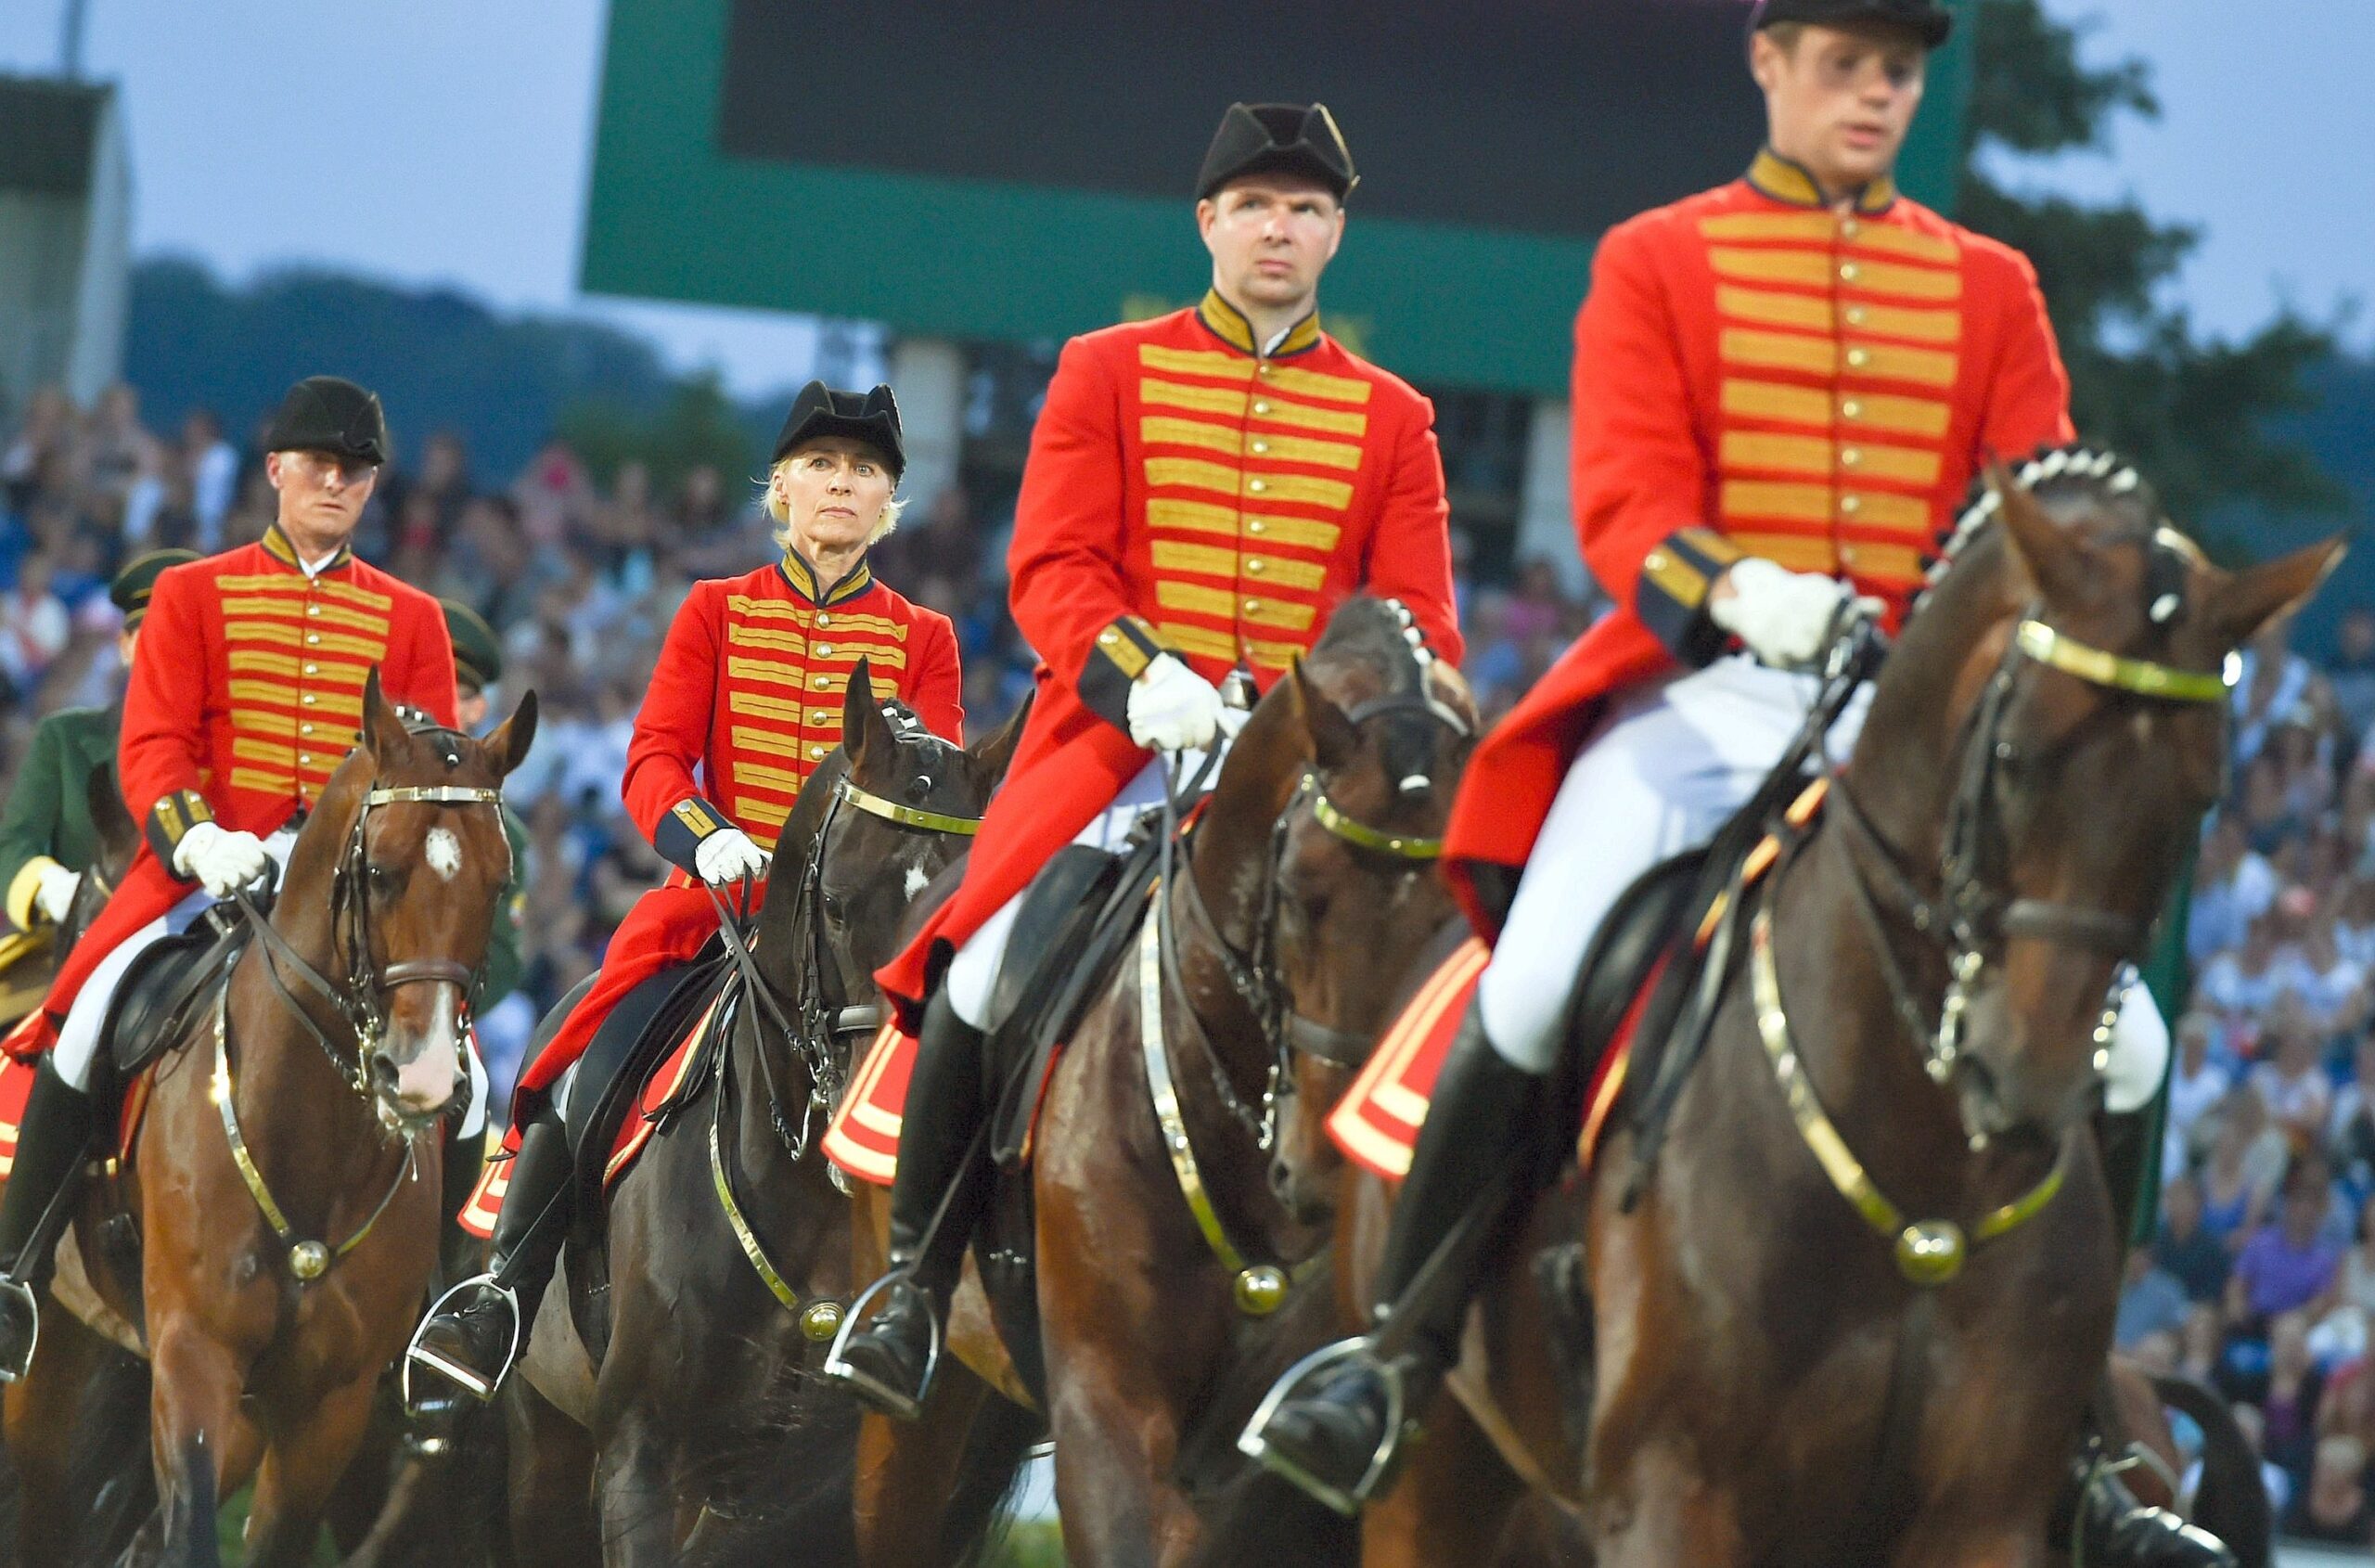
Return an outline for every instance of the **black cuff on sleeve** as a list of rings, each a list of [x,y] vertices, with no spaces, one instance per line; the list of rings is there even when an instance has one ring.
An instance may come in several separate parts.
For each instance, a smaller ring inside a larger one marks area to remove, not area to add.
[[[182,875],[174,867],[174,856],[181,840],[197,823],[213,821],[213,814],[205,800],[193,790],[180,790],[160,798],[149,815],[146,829],[148,842],[169,872],[178,877]]]
[[[731,821],[721,809],[697,795],[678,803],[661,820],[654,836],[654,847],[663,857],[697,878],[699,873],[694,855],[701,841],[731,825]]]
[[[1148,622],[1127,614],[1115,620],[1098,634],[1079,677],[1076,688],[1085,705],[1125,733],[1128,727],[1128,693],[1133,683],[1153,659],[1167,651]]]
[[[1727,637],[1707,614],[1707,598],[1714,578],[1745,553],[1712,529],[1694,527],[1679,531],[1650,550],[1644,559],[1636,599],[1637,613],[1645,626],[1684,664],[1695,668],[1710,663],[1724,649]]]

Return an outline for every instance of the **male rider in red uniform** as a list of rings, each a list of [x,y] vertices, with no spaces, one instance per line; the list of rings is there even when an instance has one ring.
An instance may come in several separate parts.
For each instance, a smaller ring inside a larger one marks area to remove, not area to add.
[[[12,1054],[41,1056],[0,1220],[0,1381],[20,1377],[32,1351],[37,1285],[49,1248],[27,1254],[54,1200],[83,1164],[96,1114],[86,1089],[109,1000],[134,956],[285,858],[298,824],[358,738],[366,677],[378,668],[385,696],[453,725],[456,704],[455,664],[443,613],[435,598],[355,559],[348,544],[386,456],[386,427],[379,398],[347,380],[315,376],[290,389],[266,435],[266,470],[279,496],[276,520],[260,543],[169,569],[156,581],[126,692],[118,765],[125,803],[147,829],[131,868],[57,974],[40,1010],[8,1040]]]
[[[1356,591],[1400,598],[1441,655],[1457,660],[1443,474],[1427,400],[1323,333],[1316,311],[1317,282],[1341,240],[1354,169],[1325,106],[1238,104],[1225,116],[1197,184],[1197,220],[1213,263],[1213,286],[1197,307],[1080,337],[1067,345],[1034,432],[1009,554],[1013,617],[1040,657],[1039,693],[1007,781],[986,815],[961,889],[879,978],[922,1036],[901,1132],[886,1304],[824,1369],[892,1414],[912,1414],[922,1395],[933,1320],[945,1311],[984,1184],[967,1153],[982,1113],[980,1050],[989,998],[1021,894],[1051,854],[1074,840],[1115,846],[1164,786],[1159,752],[1201,752],[1234,729],[1215,685],[1242,662],[1265,688],[1317,639],[1335,608]],[[954,1186],[947,1216],[923,1247],[932,1213]]]

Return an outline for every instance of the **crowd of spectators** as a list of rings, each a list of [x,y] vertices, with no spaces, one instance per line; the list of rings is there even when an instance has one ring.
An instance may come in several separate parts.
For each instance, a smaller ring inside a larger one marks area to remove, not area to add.
[[[2228,1396],[2258,1446],[2279,1520],[2292,1535],[2366,1546],[2375,1526],[2375,611],[2353,607],[2339,628],[2339,657],[2323,669],[2290,648],[2285,626],[2270,627],[2246,650],[2234,703],[2228,796],[2206,827],[2191,887],[2185,952],[2192,980],[2188,1007],[2177,1019],[2156,1238],[2132,1257],[2119,1320],[2119,1343],[2150,1367],[2187,1371]]]
[[[743,572],[775,554],[752,475],[698,467],[663,485],[635,461],[599,479],[566,443],[553,440],[516,475],[476,472],[465,436],[445,429],[397,457],[381,476],[354,543],[359,553],[412,584],[476,607],[503,637],[507,661],[494,716],[532,687],[543,705],[538,742],[507,791],[530,829],[521,989],[481,1023],[498,1079],[507,1078],[537,1015],[598,963],[610,931],[631,902],[666,869],[623,814],[618,790],[633,721],[661,636],[692,580]],[[33,722],[61,705],[109,703],[122,688],[106,585],[120,562],[148,548],[180,545],[210,552],[257,539],[274,516],[275,501],[253,438],[237,443],[210,413],[193,413],[171,434],[146,426],[133,388],[115,387],[86,412],[54,392],[36,396],[0,450],[0,779],[11,778]],[[1009,713],[1028,688],[1033,659],[1006,613],[1004,559],[1009,517],[979,518],[962,490],[915,499],[900,530],[878,546],[874,564],[884,581],[955,620],[967,670],[969,723],[986,729]],[[1547,567],[1531,568],[1509,588],[1461,587],[1480,696],[1496,711],[1516,698],[1582,625],[1582,612]]]

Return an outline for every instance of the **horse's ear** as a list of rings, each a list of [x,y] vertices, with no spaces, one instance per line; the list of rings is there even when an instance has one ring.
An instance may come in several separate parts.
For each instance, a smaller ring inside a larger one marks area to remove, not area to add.
[[[1027,694],[1016,711],[999,728],[966,748],[975,782],[985,797],[1005,777],[1034,701],[1035,691]]]
[[[1321,772],[1331,771],[1349,764],[1359,749],[1358,730],[1347,714],[1331,700],[1319,691],[1304,675],[1300,659],[1291,668],[1290,678],[1294,685],[1309,737],[1313,759]]]
[[[2347,541],[2339,534],[2279,559],[2240,571],[2212,589],[2208,608],[2212,625],[2226,647],[2239,647],[2269,622],[2302,607],[2343,557]]]
[[[536,733],[539,707],[535,691],[532,688],[524,692],[510,716],[480,742],[485,752],[495,760],[499,776],[507,777],[526,760]]]
[[[869,662],[861,657],[850,674],[844,698],[842,746],[848,756],[853,776],[867,761],[870,751],[879,757],[894,739],[874,696]]]
[[[85,803],[101,847],[100,865],[114,867],[126,865],[137,848],[140,834],[124,803],[113,764],[103,762],[90,770],[85,782]]]
[[[362,745],[377,758],[383,759],[408,741],[408,733],[401,715],[384,695],[379,667],[375,665],[368,671],[362,699],[363,710],[360,739]]]
[[[2018,483],[2000,461],[1990,461],[1985,480],[1997,499],[1999,514],[2006,528],[2012,559],[2039,595],[2050,601],[2068,602],[2084,598],[2090,586],[2089,569],[2079,539],[2052,520],[2027,489]]]

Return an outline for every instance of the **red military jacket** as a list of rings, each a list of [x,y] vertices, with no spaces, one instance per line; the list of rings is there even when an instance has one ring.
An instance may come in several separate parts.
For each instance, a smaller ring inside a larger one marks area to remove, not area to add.
[[[1406,383],[1349,353],[1308,317],[1263,354],[1244,316],[1213,291],[1198,307],[1085,335],[1067,343],[1033,435],[1008,559],[1013,619],[1041,660],[1038,694],[1004,788],[991,804],[959,891],[879,977],[894,998],[920,1000],[934,953],[958,946],[1106,805],[1149,759],[1126,733],[1130,685],[1154,656],[1168,650],[1216,683],[1243,659],[1265,689],[1318,638],[1333,610],[1356,591],[1400,598],[1444,658],[1461,653],[1451,581],[1444,483],[1430,404]]]
[[[1566,769],[1610,692],[1682,664],[1701,666],[1723,652],[1726,639],[1705,613],[1709,583],[1728,563],[1749,554],[1843,579],[1903,613],[1983,463],[2072,439],[2068,382],[2030,263],[2016,251],[1961,227],[1877,181],[1844,213],[1832,211],[1804,169],[1766,150],[1741,180],[1633,218],[1602,238],[1577,325],[1573,377],[1572,496],[1584,559],[1618,609],[1586,633],[1481,745],[1465,776],[1450,829],[1447,861],[1478,930],[1491,936],[1494,921],[1472,895],[1467,863],[1522,867]]]
[[[866,561],[827,588],[795,550],[780,560],[738,578],[696,583],[670,626],[636,719],[622,790],[627,812],[661,855],[690,874],[698,842],[730,824],[771,849],[804,782],[841,739],[843,700],[851,673],[863,658],[878,696],[898,696],[937,735],[962,741],[962,680],[955,628],[946,616],[912,603],[876,580]]]
[[[226,829],[268,835],[312,803],[358,739],[366,678],[376,666],[387,699],[422,710],[444,725],[456,723],[456,676],[449,635],[438,600],[341,550],[321,572],[308,577],[276,524],[261,542],[167,570],[157,581],[128,682],[120,745],[120,769],[126,805],[146,827],[147,845],[168,868],[182,835],[197,821],[217,820]]]

